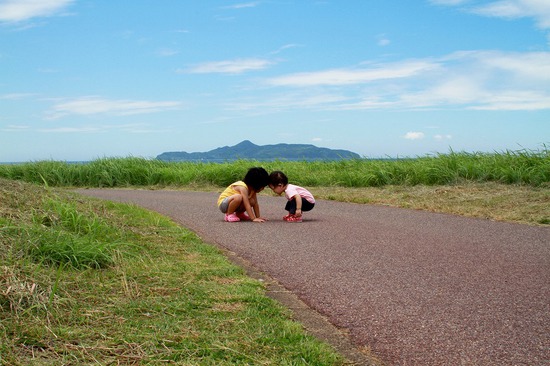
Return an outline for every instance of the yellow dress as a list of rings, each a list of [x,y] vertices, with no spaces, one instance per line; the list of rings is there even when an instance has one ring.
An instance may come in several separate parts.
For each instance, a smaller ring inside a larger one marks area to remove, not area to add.
[[[241,186],[247,188],[247,184],[242,181],[237,181],[226,188],[220,195],[218,199],[217,204],[219,206],[225,198],[229,197],[235,194],[239,194],[239,192],[233,187],[237,186]]]

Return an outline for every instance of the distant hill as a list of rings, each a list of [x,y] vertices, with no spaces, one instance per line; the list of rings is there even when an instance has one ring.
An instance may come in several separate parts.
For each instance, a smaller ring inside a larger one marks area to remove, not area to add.
[[[347,159],[360,159],[359,155],[353,152],[346,150],[337,150],[325,148],[321,148],[308,144],[280,144],[259,146],[247,140],[246,140],[234,146],[225,146],[206,152],[165,152],[155,157],[159,160],[172,162],[183,161],[208,162],[219,162],[232,161],[242,159],[248,160],[271,161],[275,160],[296,161],[340,160]]]

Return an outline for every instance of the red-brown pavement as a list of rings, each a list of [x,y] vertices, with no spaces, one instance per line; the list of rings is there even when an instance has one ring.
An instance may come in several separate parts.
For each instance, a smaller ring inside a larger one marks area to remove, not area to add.
[[[116,201],[131,202],[170,217],[176,222],[194,231],[205,241],[224,248],[249,262],[258,270],[273,278],[340,329],[346,330],[350,340],[357,348],[368,349],[387,365],[485,365],[550,365],[550,228],[507,223],[389,207],[343,203],[319,200],[313,211],[304,213],[304,223],[287,223],[283,221],[285,198],[261,194],[259,198],[262,215],[270,220],[265,223],[240,222],[227,224],[216,206],[217,193],[158,190],[128,190],[88,189],[77,191],[83,194]]]

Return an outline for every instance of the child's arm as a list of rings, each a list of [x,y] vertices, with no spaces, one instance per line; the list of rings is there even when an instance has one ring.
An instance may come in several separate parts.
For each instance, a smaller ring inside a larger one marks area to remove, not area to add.
[[[250,213],[249,216],[251,217],[255,217],[253,220],[253,221],[258,222],[263,222],[267,221],[265,218],[261,217],[259,205],[256,192],[253,195],[254,198],[253,203],[254,201],[253,208],[252,206],[255,216],[250,216]]]
[[[251,207],[250,201],[248,196],[249,192],[247,188],[239,186],[234,188],[243,196],[243,198],[242,203],[247,213],[251,219],[252,220],[258,222],[264,222],[265,220],[266,219],[262,219],[259,215],[259,208],[257,203],[257,199],[255,199],[256,202],[253,209],[252,205]],[[255,192],[254,195],[255,197]]]
[[[253,215],[252,208],[250,204],[249,198],[248,196],[249,192],[247,188],[245,187],[240,186],[236,186],[235,189],[236,190],[242,195],[242,203],[247,213],[250,217],[251,219],[255,218],[255,215]]]
[[[294,197],[296,201],[296,211],[295,216],[297,217],[301,217],[302,215],[302,197],[298,194],[297,193]]]
[[[255,215],[256,219],[254,220],[255,222],[257,218],[260,222],[266,221],[265,219],[261,217],[259,205],[256,197],[253,207],[253,208]]]

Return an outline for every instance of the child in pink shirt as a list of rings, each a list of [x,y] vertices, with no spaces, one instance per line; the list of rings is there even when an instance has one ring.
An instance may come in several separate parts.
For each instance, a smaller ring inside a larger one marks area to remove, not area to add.
[[[282,220],[289,222],[302,222],[302,212],[312,210],[315,204],[315,200],[312,194],[306,189],[297,185],[289,184],[287,176],[282,171],[273,171],[269,177],[269,186],[278,196],[284,192],[288,201],[284,209],[289,212],[288,215],[284,216]]]

